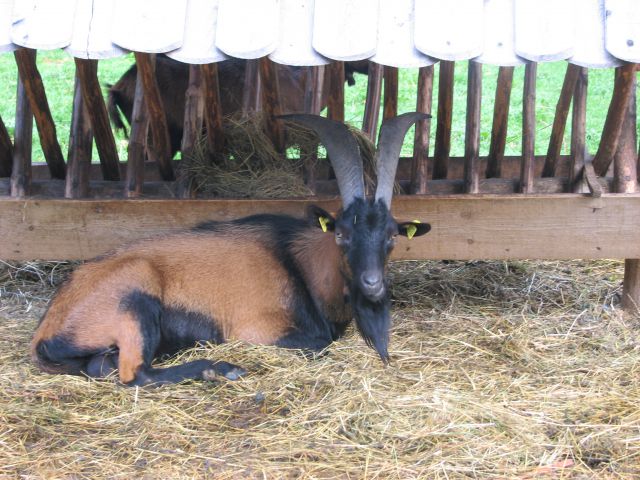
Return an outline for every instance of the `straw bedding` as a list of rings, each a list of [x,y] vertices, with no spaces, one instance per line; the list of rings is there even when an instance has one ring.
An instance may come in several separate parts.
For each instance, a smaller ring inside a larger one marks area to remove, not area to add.
[[[394,324],[390,346],[393,366],[385,368],[354,331],[327,349],[326,354],[311,360],[294,351],[232,343],[189,351],[171,363],[202,357],[227,360],[245,366],[251,373],[238,382],[192,383],[152,389],[123,388],[113,380],[93,381],[78,377],[45,375],[35,370],[28,358],[28,341],[52,291],[70,269],[68,264],[40,264],[2,265],[0,276],[0,476],[27,478],[603,478],[640,477],[640,319],[618,311],[622,266],[615,261],[575,262],[400,262],[392,265]]]

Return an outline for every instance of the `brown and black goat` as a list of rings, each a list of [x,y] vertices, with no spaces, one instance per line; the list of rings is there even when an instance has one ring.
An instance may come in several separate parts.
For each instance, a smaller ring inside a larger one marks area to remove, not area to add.
[[[133,385],[172,383],[187,379],[208,379],[218,374],[234,380],[244,372],[240,367],[224,362],[199,360],[165,368],[153,368],[153,358],[206,342],[218,343],[233,339],[254,343],[317,351],[341,336],[353,318],[362,337],[387,362],[390,321],[390,300],[385,276],[387,263],[397,235],[418,236],[429,232],[429,224],[412,222],[398,223],[389,213],[399,153],[407,129],[423,115],[411,112],[385,121],[381,128],[377,153],[378,183],[374,199],[365,197],[362,162],[356,142],[345,125],[313,115],[291,115],[284,117],[309,126],[317,132],[332,162],[342,198],[342,208],[335,218],[319,207],[310,207],[306,220],[283,215],[256,215],[227,222],[209,222],[189,231],[139,241],[79,267],[55,295],[32,340],[32,357],[43,371],[103,377],[117,369],[122,383]]]

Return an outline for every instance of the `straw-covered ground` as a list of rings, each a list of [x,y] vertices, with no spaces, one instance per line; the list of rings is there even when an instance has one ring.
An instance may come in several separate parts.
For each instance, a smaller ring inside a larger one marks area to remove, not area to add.
[[[0,477],[35,478],[640,478],[640,319],[618,311],[622,266],[618,261],[591,262],[403,262],[392,265],[394,320],[390,349],[393,364],[386,369],[353,330],[318,359],[307,359],[297,352],[234,343],[191,351],[184,356],[223,359],[244,365],[251,373],[237,382],[194,383],[151,389],[124,388],[112,380],[92,381],[78,377],[45,375],[33,369],[28,353],[29,338],[53,291],[70,267],[64,264],[3,265],[0,272]]]

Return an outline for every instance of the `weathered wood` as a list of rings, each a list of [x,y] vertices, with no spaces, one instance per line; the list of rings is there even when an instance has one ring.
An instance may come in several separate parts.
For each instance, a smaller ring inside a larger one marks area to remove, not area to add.
[[[99,156],[104,180],[120,180],[118,154],[106,107],[97,75],[98,64],[96,60],[88,60],[75,58],[76,71],[81,85],[83,98],[89,115]]]
[[[602,188],[596,175],[591,161],[585,160],[583,171],[584,180],[586,181],[586,184],[592,197],[597,198],[602,196],[603,192]]]
[[[259,68],[259,60],[249,60],[246,62],[245,73],[243,83],[242,114],[246,119],[250,112],[256,112],[261,110],[261,88],[262,90]]]
[[[201,70],[204,93],[204,119],[207,131],[207,148],[210,153],[222,153],[225,141],[222,124],[223,113],[222,108],[222,103],[220,97],[220,93],[218,73],[218,67],[216,63],[210,63],[201,65]]]
[[[581,67],[577,77],[573,97],[572,120],[571,143],[571,162],[568,174],[569,180],[569,191],[576,192],[580,192],[580,176],[586,160],[586,104],[588,80],[588,69]]]
[[[573,9],[575,30],[574,45],[574,51],[572,57],[570,57],[569,62],[587,68],[607,68],[619,66],[622,62],[611,54],[605,47],[605,23],[608,16],[607,12],[609,8],[605,8],[605,0],[580,0],[580,2],[575,4],[576,8]]]
[[[111,42],[113,38],[112,34],[113,30],[114,19],[119,18],[114,10],[114,0],[104,1],[92,1],[72,2],[75,8],[72,16],[73,22],[73,33],[71,41],[65,49],[68,54],[74,57],[85,59],[101,59],[118,57],[128,52]],[[50,2],[55,6],[58,2]]]
[[[0,115],[0,177],[7,177],[11,175],[13,152],[13,146],[11,139],[4,123]]]
[[[89,169],[91,162],[93,143],[93,134],[87,110],[83,99],[79,77],[76,73],[74,90],[72,120],[69,143],[68,162],[65,184],[65,198],[80,198],[87,197],[89,192]]]
[[[148,111],[144,101],[144,91],[142,77],[137,75],[136,81],[133,107],[132,112],[131,130],[128,145],[126,175],[126,180],[124,193],[127,198],[135,198],[141,196],[145,177],[145,161],[149,127]]]
[[[454,75],[455,63],[450,61],[440,61],[437,123],[435,141],[433,179],[442,179],[447,178],[448,166],[451,144],[451,130],[453,103],[454,85]]]
[[[196,146],[202,131],[204,120],[204,90],[201,65],[190,65],[189,70],[189,82],[185,97],[185,110],[183,124],[183,133],[181,149],[183,159],[188,159],[194,155]],[[194,198],[194,186],[192,182],[188,171],[180,170],[178,177],[178,196],[181,198]],[[212,108],[219,108],[219,104]]]
[[[561,151],[568,114],[576,83],[581,67],[568,63],[559,99],[556,108],[554,120],[547,153],[547,157],[543,171],[542,176],[546,177],[550,177],[555,175],[557,160]]]
[[[483,24],[483,31],[480,37],[484,39],[482,47],[482,53],[473,60],[485,64],[495,65],[503,67],[512,67],[524,64],[523,58],[516,55],[515,49],[514,0],[484,0],[484,13],[483,18],[477,18],[473,20],[479,24]]]
[[[481,109],[482,91],[482,64],[469,60],[468,69],[467,96],[467,110],[465,136],[465,167],[464,171],[465,189],[466,193],[479,193],[479,181],[480,177],[479,160],[480,138]]]
[[[276,66],[273,62],[266,57],[262,57],[259,62],[259,66],[261,82],[263,86],[262,91],[262,101],[265,117],[267,133],[278,152],[284,152],[285,146],[285,140],[283,124],[277,117],[282,114],[282,110],[280,97],[278,76]]]
[[[536,81],[537,63],[531,62],[525,66],[525,72],[523,98],[523,126],[522,153],[523,157],[522,162],[522,168],[520,177],[522,193],[530,193],[533,191],[534,169],[535,141],[535,111],[536,89]]]
[[[609,52],[616,57],[631,62],[640,62],[640,17],[638,7],[638,2],[635,0],[606,0],[606,23],[605,27],[606,35],[606,47]]]
[[[367,92],[364,112],[363,125],[362,129],[369,137],[375,144],[377,132],[380,107],[383,70],[382,66],[374,62],[369,62]]]
[[[219,5],[218,18],[216,26],[216,46],[225,53],[233,57],[252,59],[260,58],[274,51],[278,43],[279,11],[279,5],[277,0],[220,0]]]
[[[149,125],[152,140],[151,144],[147,144],[147,149],[152,150],[154,155],[157,159],[161,175],[164,180],[174,180],[175,178],[171,162],[171,150],[167,120],[159,90],[155,74],[155,56],[150,54],[135,52],[136,63],[138,70],[138,75],[142,80],[142,84],[144,91],[144,101],[149,117]]]
[[[327,115],[330,119],[341,122],[344,122],[344,81],[345,75],[344,62],[340,61],[331,63],[328,67],[330,80],[329,85],[329,94],[327,98]]]
[[[574,24],[575,14],[572,0],[540,0],[536,2],[520,1],[514,2],[515,52],[520,56],[528,60],[535,62],[555,61],[568,58],[573,53],[574,41]]]
[[[494,106],[493,121],[491,135],[490,148],[488,158],[486,174],[488,178],[501,177],[502,173],[502,166],[506,144],[506,140],[508,127],[508,119],[514,67],[499,67]]]
[[[623,284],[622,303],[623,309],[631,313],[637,313],[640,307],[640,260],[636,258],[631,259],[625,259]]]
[[[430,139],[431,119],[420,121],[416,123],[412,166],[411,175],[411,193],[423,194],[427,193],[429,141]],[[433,65],[419,68],[418,79],[417,98],[416,111],[430,114],[432,109],[432,102],[434,69]]]
[[[398,110],[398,68],[395,67],[385,66],[383,72],[384,83],[383,120],[397,116]]]
[[[32,170],[31,166],[32,158],[32,147],[33,115],[31,111],[30,104],[22,81],[19,76],[17,82],[16,109],[14,135],[14,146],[13,163],[10,181],[10,195],[13,197],[23,197],[31,193],[31,188]]]
[[[627,64],[616,69],[619,73],[616,76],[613,94],[609,107],[599,146],[593,161],[594,170],[597,175],[602,176],[606,175],[617,148],[623,122],[625,117],[634,79],[636,74],[636,64]]]
[[[65,179],[66,166],[56,134],[56,128],[49,107],[43,82],[36,65],[36,50],[21,48],[14,52],[19,75],[23,83],[37,127],[43,152],[53,178]]]
[[[322,92],[324,88],[325,80],[325,65],[315,66],[309,67],[310,72],[307,75],[306,79],[304,104],[305,106],[305,112],[319,115],[322,109]]]
[[[483,196],[441,197],[401,196],[394,199],[393,212],[397,218],[427,220],[433,228],[427,236],[411,240],[401,239],[394,252],[393,259],[514,259],[627,258],[640,257],[640,194],[618,194],[597,199],[573,194],[536,196]],[[105,252],[125,242],[194,225],[208,219],[223,220],[259,212],[301,215],[312,200],[192,200],[98,201],[76,200],[17,200],[0,198],[0,221],[5,228],[0,244],[0,258],[8,260],[57,259],[86,259]],[[335,211],[339,205],[336,197],[330,200],[312,201],[327,209]]]

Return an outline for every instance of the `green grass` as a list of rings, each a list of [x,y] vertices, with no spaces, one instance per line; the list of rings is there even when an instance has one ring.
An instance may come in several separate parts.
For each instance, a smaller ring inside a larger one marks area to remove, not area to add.
[[[49,103],[56,125],[58,138],[64,155],[67,156],[74,81],[74,62],[63,50],[38,53],[38,67],[43,79]],[[566,67],[565,61],[538,65],[536,109],[536,154],[545,154],[548,145],[555,109]],[[587,144],[589,151],[596,152],[613,87],[613,69],[590,70],[587,112]],[[452,155],[461,156],[464,152],[467,69],[467,62],[458,62],[455,72],[454,103],[452,130]],[[0,55],[0,83],[2,90],[0,97],[0,115],[12,136],[15,123],[15,100],[17,71],[13,54]],[[524,67],[516,67],[514,75],[506,153],[513,155],[521,153],[522,96]],[[483,81],[481,129],[481,155],[486,155],[489,150],[494,98],[498,67],[483,66]],[[350,123],[360,125],[363,117],[367,83],[366,76],[357,75],[357,86],[345,88],[345,118]],[[400,73],[399,113],[415,110],[418,69],[402,69]],[[99,78],[102,85],[115,82],[133,61],[132,54],[121,58],[99,61]],[[435,65],[433,119],[431,133],[431,150],[434,144],[438,91],[437,81],[439,66]],[[44,161],[35,127],[33,159],[36,163]],[[404,145],[403,155],[412,155],[413,132],[409,133]],[[121,160],[126,158],[126,140],[120,136],[117,140]],[[563,153],[568,153],[570,130],[568,125],[563,146]],[[98,158],[94,148],[94,161]]]

